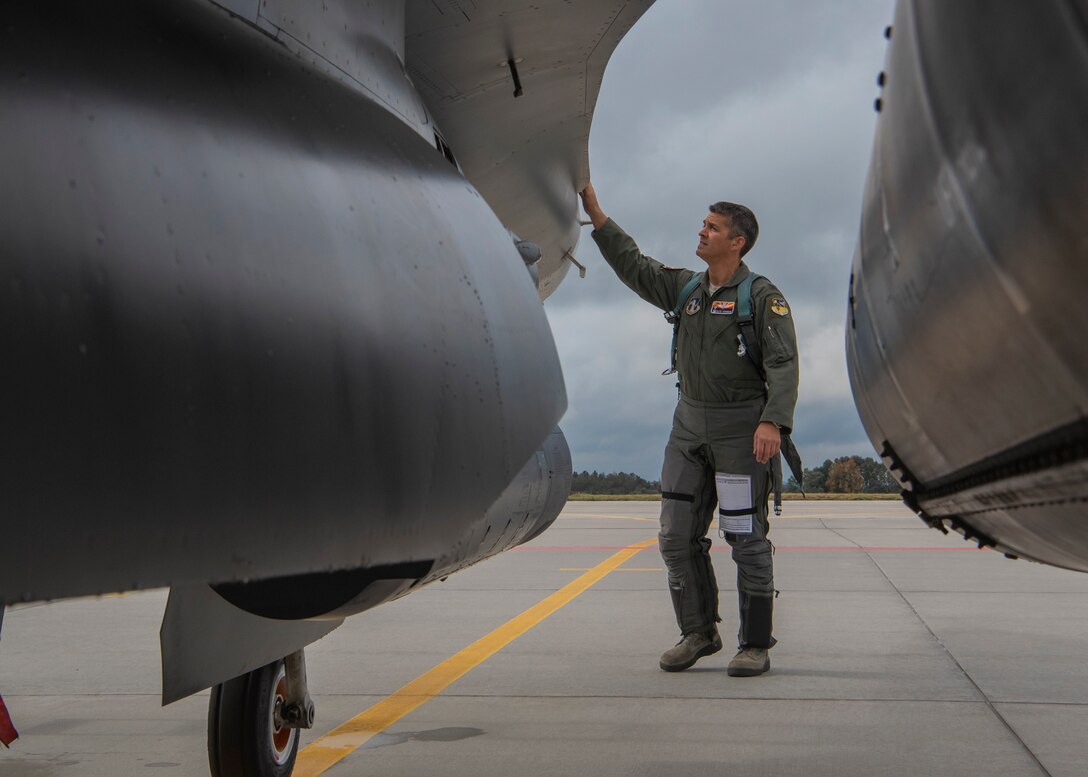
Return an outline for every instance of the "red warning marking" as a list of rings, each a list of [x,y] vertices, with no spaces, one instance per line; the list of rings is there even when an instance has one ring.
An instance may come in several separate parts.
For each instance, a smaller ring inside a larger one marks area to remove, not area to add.
[[[815,546],[776,546],[776,551],[805,552],[809,551],[820,552],[908,551],[915,552],[927,551],[946,552],[977,551],[982,549],[970,546],[954,547],[930,547],[920,546],[916,547],[876,546],[831,546],[827,547]],[[522,546],[513,549],[519,551],[590,551],[623,549],[625,546]],[[712,551],[731,551],[730,547],[726,545],[713,545]]]
[[[882,552],[886,551],[937,552],[947,552],[976,551],[983,549],[969,546],[957,547],[939,547],[919,546],[915,547],[893,546],[848,546],[814,547],[810,546],[800,547],[788,547],[776,546],[776,551],[791,551],[796,552],[815,551],[819,552],[826,551],[857,551]],[[719,548],[715,546],[714,550],[729,550],[728,547]]]
[[[514,550],[523,551],[580,551],[587,550],[591,551],[600,550],[623,550],[627,546],[613,546],[600,545],[596,546],[522,546],[514,548]]]
[[[18,738],[18,733],[15,728],[2,697],[0,697],[0,744],[7,747]]]

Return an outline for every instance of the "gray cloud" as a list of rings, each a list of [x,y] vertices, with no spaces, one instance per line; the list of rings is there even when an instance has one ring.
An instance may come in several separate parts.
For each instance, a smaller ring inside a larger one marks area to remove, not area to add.
[[[707,204],[722,198],[748,203],[760,219],[761,237],[747,260],[755,270],[772,278],[791,302],[798,327],[802,377],[795,436],[808,465],[842,454],[872,453],[849,394],[843,350],[847,287],[876,115],[871,108],[884,55],[883,27],[891,20],[893,0],[817,4],[800,0],[724,3],[719,0],[659,0],[621,43],[608,67],[596,109],[590,147],[593,180],[606,211],[636,238],[644,252],[668,263],[703,268],[693,252]],[[670,331],[658,311],[637,298],[615,278],[586,233],[576,253],[590,269],[586,280],[570,276],[546,304],[567,378],[570,407],[564,423],[577,469],[628,470],[656,479],[676,397],[674,381],[659,375],[666,363]]]

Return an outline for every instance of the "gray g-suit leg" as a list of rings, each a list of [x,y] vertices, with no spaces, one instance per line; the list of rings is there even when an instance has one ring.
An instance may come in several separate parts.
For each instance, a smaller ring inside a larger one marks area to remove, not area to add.
[[[662,502],[659,540],[678,626],[682,634],[700,633],[710,636],[715,635],[720,618],[718,614],[718,588],[710,556],[711,540],[706,537],[713,515],[715,500],[712,470],[706,455],[706,446],[686,429],[678,419],[674,419],[673,430],[666,448],[662,476]]]
[[[724,450],[715,445],[717,468],[721,471],[748,476],[751,480],[752,502],[751,532],[741,533],[726,532],[725,537],[732,549],[732,556],[737,568],[737,585],[739,604],[739,620],[738,643],[741,648],[749,647],[770,648],[777,642],[772,635],[773,596],[774,592],[772,546],[767,536],[769,529],[768,509],[770,464],[760,466],[751,453],[751,441],[745,439],[743,451],[734,446]]]

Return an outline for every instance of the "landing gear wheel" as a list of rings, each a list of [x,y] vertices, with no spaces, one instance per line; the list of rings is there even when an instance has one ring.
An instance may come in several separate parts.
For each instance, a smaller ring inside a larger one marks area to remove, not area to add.
[[[279,713],[287,692],[284,661],[280,660],[214,687],[210,698],[208,722],[208,748],[211,777],[290,777],[299,746],[299,730],[285,726]]]

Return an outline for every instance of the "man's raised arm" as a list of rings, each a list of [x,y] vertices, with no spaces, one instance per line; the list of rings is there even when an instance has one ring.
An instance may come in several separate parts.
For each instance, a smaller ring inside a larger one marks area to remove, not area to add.
[[[591,220],[594,229],[600,229],[607,221],[608,217],[601,208],[591,181],[586,186],[579,194],[581,198],[584,211]]]

